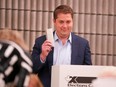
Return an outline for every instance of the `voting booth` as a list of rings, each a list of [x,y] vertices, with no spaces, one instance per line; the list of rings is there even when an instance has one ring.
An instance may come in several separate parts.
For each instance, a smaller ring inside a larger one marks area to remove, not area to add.
[[[91,84],[93,80],[97,78],[98,76],[105,68],[109,67],[111,66],[102,66],[86,65],[56,65],[52,66],[52,72],[51,83],[51,87],[92,87],[92,84]]]

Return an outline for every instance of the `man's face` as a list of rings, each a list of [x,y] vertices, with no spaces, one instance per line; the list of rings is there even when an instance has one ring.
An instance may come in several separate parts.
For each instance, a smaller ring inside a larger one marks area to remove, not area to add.
[[[57,15],[57,19],[53,21],[55,22],[54,23],[56,30],[56,34],[57,34],[59,38],[68,38],[73,26],[73,20],[71,14],[65,14],[61,13]]]

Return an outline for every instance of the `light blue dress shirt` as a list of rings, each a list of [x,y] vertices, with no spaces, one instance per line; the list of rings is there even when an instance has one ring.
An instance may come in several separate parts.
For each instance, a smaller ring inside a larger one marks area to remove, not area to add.
[[[72,44],[71,32],[70,35],[65,44],[63,45],[61,41],[58,37],[55,31],[54,37],[54,42],[55,42],[54,46],[55,44],[54,49],[53,61],[53,65],[70,65],[71,63],[71,42]]]

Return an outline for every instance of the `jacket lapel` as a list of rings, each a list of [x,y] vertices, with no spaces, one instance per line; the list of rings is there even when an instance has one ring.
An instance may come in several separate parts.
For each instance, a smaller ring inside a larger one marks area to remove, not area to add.
[[[53,50],[49,53],[48,58],[49,67],[50,66],[54,65],[53,64],[53,56],[54,48],[51,49]]]
[[[77,64],[78,55],[79,49],[79,45],[78,40],[74,34],[72,32],[72,47],[71,51],[72,49],[71,58],[71,64],[73,65]]]

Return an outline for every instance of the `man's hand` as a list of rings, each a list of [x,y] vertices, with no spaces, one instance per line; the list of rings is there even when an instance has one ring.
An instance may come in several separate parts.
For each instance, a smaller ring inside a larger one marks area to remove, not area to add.
[[[48,40],[44,41],[44,43],[42,45],[42,51],[40,55],[41,60],[44,61],[45,61],[47,56],[52,49],[52,43]]]

